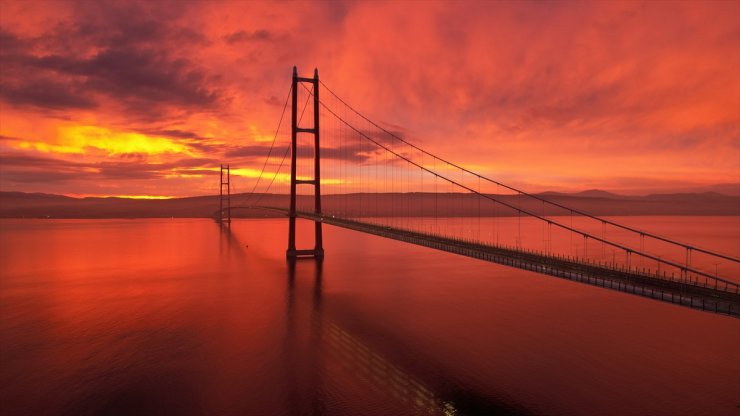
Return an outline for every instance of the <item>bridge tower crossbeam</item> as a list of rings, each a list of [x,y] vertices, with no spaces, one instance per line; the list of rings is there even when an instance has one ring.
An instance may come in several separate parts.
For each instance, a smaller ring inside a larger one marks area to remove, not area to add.
[[[315,226],[315,244],[313,249],[296,250],[296,220],[297,216],[296,205],[296,191],[297,185],[310,185],[314,187],[314,214],[320,219],[321,215],[320,168],[320,139],[319,116],[319,85],[318,70],[315,69],[313,78],[298,77],[296,66],[293,70],[292,85],[291,158],[291,175],[289,221],[289,239],[286,255],[289,259],[300,257],[309,257],[324,258],[322,231],[322,222],[318,219],[314,220]],[[314,179],[303,180],[297,179],[297,138],[299,133],[312,134],[314,138]],[[302,128],[298,126],[297,107],[297,91],[298,83],[308,83],[313,85],[313,110],[314,120],[312,128]]]

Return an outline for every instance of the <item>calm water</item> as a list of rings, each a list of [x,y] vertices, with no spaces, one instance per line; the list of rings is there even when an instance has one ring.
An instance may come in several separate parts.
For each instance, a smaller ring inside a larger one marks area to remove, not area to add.
[[[702,312],[327,226],[324,230],[327,258],[320,264],[308,259],[291,266],[284,260],[287,220],[237,220],[227,232],[208,220],[2,220],[0,226],[0,412],[5,415],[147,415],[273,415],[314,414],[389,415],[399,414],[740,415],[740,320]],[[693,218],[691,226],[656,231],[690,240],[711,235],[739,246],[738,219]],[[632,219],[646,226],[683,223],[672,218]]]

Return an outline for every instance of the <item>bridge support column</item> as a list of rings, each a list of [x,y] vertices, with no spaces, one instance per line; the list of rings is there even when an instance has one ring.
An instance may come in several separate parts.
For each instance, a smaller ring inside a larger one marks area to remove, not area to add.
[[[307,257],[323,258],[324,254],[323,246],[321,214],[320,171],[320,139],[319,116],[319,85],[318,70],[315,69],[313,78],[298,77],[297,69],[294,65],[292,81],[292,107],[291,137],[292,141],[291,154],[291,175],[288,248],[286,254],[288,258]],[[296,220],[297,216],[296,205],[296,191],[297,185],[312,185],[314,189],[314,213],[317,219],[315,221],[315,244],[313,249],[298,250],[295,243],[296,233]],[[314,134],[314,178],[310,180],[298,180],[296,175],[297,169],[297,137],[298,133]],[[298,83],[308,83],[313,85],[313,96],[314,113],[313,128],[299,128],[297,114],[297,93]]]

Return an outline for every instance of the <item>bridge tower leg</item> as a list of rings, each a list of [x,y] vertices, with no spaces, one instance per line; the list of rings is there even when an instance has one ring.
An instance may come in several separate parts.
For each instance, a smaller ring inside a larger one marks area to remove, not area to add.
[[[321,214],[320,171],[320,139],[319,116],[319,85],[318,70],[315,69],[313,78],[304,78],[298,76],[296,67],[294,65],[292,80],[292,124],[291,137],[292,141],[291,156],[291,173],[289,223],[289,237],[287,253],[287,258],[309,257],[323,258],[324,254],[323,246]],[[297,214],[296,209],[296,185],[312,185],[314,189],[314,215],[318,216],[315,221],[315,244],[313,249],[298,250],[295,243]],[[314,179],[300,180],[296,178],[297,164],[297,137],[298,133],[314,134]],[[298,83],[308,83],[313,85],[313,98],[314,112],[313,128],[302,128],[298,127],[297,108],[297,93]]]
[[[230,191],[230,166],[228,165],[220,165],[220,202],[218,222],[222,224],[226,224],[230,226],[231,220]]]

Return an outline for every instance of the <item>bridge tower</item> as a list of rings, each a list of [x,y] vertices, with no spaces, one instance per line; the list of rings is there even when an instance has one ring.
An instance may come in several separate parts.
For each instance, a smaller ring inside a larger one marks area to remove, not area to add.
[[[231,220],[230,190],[230,166],[221,164],[220,169],[220,199],[219,212],[217,221],[222,224],[226,224],[230,226]]]
[[[291,137],[292,141],[291,156],[291,172],[289,226],[289,237],[287,253],[287,258],[308,257],[324,258],[322,232],[322,221],[315,220],[315,244],[313,249],[298,250],[295,243],[296,229],[296,185],[312,185],[314,189],[314,214],[321,216],[320,169],[320,140],[319,117],[319,85],[318,70],[315,69],[313,78],[298,77],[296,66],[294,66],[292,80],[292,124]],[[296,178],[297,164],[297,137],[298,133],[312,134],[314,138],[314,179],[300,180]],[[313,84],[313,93],[314,119],[312,128],[302,128],[298,126],[297,109],[297,93],[298,83],[306,83]]]

